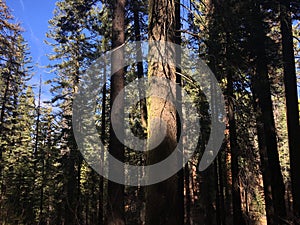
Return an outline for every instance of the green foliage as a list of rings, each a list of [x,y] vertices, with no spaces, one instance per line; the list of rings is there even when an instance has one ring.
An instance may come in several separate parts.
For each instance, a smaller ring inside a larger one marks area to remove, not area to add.
[[[50,63],[49,67],[55,76],[47,82],[52,85],[52,101],[47,104],[41,102],[41,96],[35,97],[33,88],[27,84],[32,75],[32,68],[26,42],[23,38],[21,26],[13,22],[13,18],[4,1],[0,0],[0,224],[52,225],[102,224],[107,212],[107,181],[94,172],[82,157],[77,147],[72,130],[72,106],[81,76],[94,61],[105,52],[111,49],[112,29],[112,3],[107,1],[93,0],[57,0],[53,16],[49,23],[50,27],[47,33],[47,42],[53,50],[49,57]],[[265,41],[266,61],[268,68],[268,81],[271,85],[271,90],[280,164],[285,183],[287,203],[291,203],[291,189],[286,109],[283,85],[283,72],[282,51],[280,43],[279,11],[277,3],[250,0],[244,1],[231,0],[225,1],[193,1],[187,2],[181,1],[181,30],[182,43],[195,51],[197,55],[207,62],[217,78],[225,96],[227,107],[229,100],[233,102],[236,125],[238,157],[237,161],[242,213],[250,224],[259,221],[266,215],[262,173],[262,161],[259,152],[256,114],[254,104],[257,100],[253,94],[253,78],[256,73],[256,63],[259,55],[252,36],[260,31],[254,25],[260,16],[263,22],[262,32],[266,35]],[[229,125],[227,119],[226,137],[219,160],[205,173],[200,173],[195,169],[205,148],[210,134],[211,114],[206,97],[187,71],[182,68],[181,75],[182,86],[192,99],[199,113],[201,130],[196,153],[187,167],[194,170],[186,172],[190,182],[185,185],[185,209],[191,211],[189,220],[198,225],[204,217],[212,221],[223,213],[229,225],[232,219],[232,164]],[[127,42],[148,40],[148,0],[128,0],[126,5],[125,34]],[[144,219],[145,201],[143,188],[125,187],[125,212],[127,224],[142,224]],[[107,83],[104,94],[99,93],[95,115],[96,126],[102,136],[103,143],[108,146],[109,135],[110,99],[110,77],[102,77]],[[131,132],[143,139],[147,136],[147,116],[144,100],[131,106],[129,119]],[[148,63],[127,65],[125,85],[147,74]],[[299,18],[293,22],[295,60],[299,85],[300,47]],[[135,165],[145,165],[145,154],[126,148],[125,162]],[[295,2],[291,4],[294,18],[298,16],[299,10]],[[189,56],[189,64],[184,66],[190,68],[195,66],[193,56]],[[232,77],[232,93],[228,90],[229,72]],[[187,146],[197,140],[185,140]],[[259,15],[252,12],[258,9]],[[138,57],[133,54],[128,57]]]

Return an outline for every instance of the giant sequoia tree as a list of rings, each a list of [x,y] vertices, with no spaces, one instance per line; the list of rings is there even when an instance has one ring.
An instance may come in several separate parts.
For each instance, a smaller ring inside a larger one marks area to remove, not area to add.
[[[256,113],[258,140],[261,157],[265,192],[267,217],[270,224],[276,224],[281,223],[280,221],[285,219],[286,213],[284,197],[284,193],[285,189],[282,176],[279,159],[275,126],[272,103],[268,67],[268,60],[266,50],[266,45],[267,39],[266,32],[264,27],[263,14],[260,10],[260,3],[255,3],[252,5],[254,9],[251,15],[251,22],[249,29],[251,33],[250,40],[250,44],[254,58],[254,63],[253,74],[251,79],[253,96],[254,100],[254,105]]]
[[[287,115],[288,133],[290,156],[291,176],[293,199],[293,209],[296,217],[300,217],[300,194],[299,190],[300,182],[300,176],[297,175],[297,168],[300,163],[300,157],[299,153],[300,145],[300,140],[298,137],[300,132],[299,117],[298,103],[297,92],[297,87],[296,74],[294,53],[293,44],[293,39],[292,26],[290,1],[281,1],[280,8],[280,18],[282,41],[283,64],[284,72],[284,82],[285,86]]]
[[[166,79],[168,79],[173,82],[177,82],[176,75],[176,54],[175,50],[172,46],[167,44],[162,47],[154,41],[178,43],[178,33],[177,33],[180,16],[178,8],[180,4],[174,0],[162,1],[164,0],[151,0],[149,3],[149,31],[148,31],[150,46],[149,53],[150,55],[148,69],[148,78],[156,77]],[[154,96],[150,96],[147,103],[148,121],[148,146],[154,146],[159,139],[161,123],[165,123],[166,129],[166,133],[164,138],[160,144],[148,153],[147,160],[147,164],[153,164],[162,160],[175,150],[177,143],[177,125],[176,110],[172,103],[160,98]],[[160,183],[152,185],[146,188],[146,225],[162,224],[166,225],[183,224],[183,219],[180,202],[182,194],[179,190],[180,186],[179,183],[181,178],[178,173]],[[167,57],[171,62],[167,65],[163,63],[163,59],[160,55],[160,51],[164,51],[165,55],[162,57]],[[165,92],[172,96],[176,96],[176,90],[169,88]],[[155,122],[156,117],[160,118],[160,122]],[[170,167],[174,166],[178,162],[174,162]],[[156,59],[154,56],[158,56]]]

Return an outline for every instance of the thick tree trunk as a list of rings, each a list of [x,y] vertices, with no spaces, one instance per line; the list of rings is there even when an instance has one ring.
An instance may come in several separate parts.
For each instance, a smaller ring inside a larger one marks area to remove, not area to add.
[[[291,180],[292,184],[293,206],[294,215],[297,217],[300,217],[300,177],[298,173],[300,162],[300,140],[299,136],[300,132],[299,119],[298,103],[297,90],[297,85],[294,54],[293,43],[292,24],[290,6],[290,1],[286,0],[281,2],[280,9],[281,35],[282,35],[282,43],[284,76],[284,80],[286,99],[288,133],[288,137],[290,156],[290,160]]]
[[[254,11],[252,25],[252,46],[255,57],[255,73],[252,77],[252,88],[256,113],[257,128],[258,136],[258,141],[262,164],[265,195],[268,224],[281,224],[282,219],[286,218],[286,212],[284,196],[285,196],[285,189],[279,161],[279,156],[277,146],[277,141],[271,96],[270,84],[268,74],[268,65],[266,53],[266,44],[265,46],[266,36],[264,30],[262,17],[258,5],[253,5]],[[272,203],[274,207],[274,212],[272,208]]]
[[[124,210],[124,185],[113,182],[109,180],[108,183],[108,209],[107,225],[125,225]],[[112,27],[112,47],[116,48],[124,44],[125,40],[125,0],[113,0],[112,3],[113,12]],[[110,112],[118,119],[115,121],[116,127],[114,126],[114,130],[110,124],[110,132],[109,149],[110,153],[120,161],[124,161],[124,147],[121,140],[118,139],[114,131],[115,128],[120,132],[124,131],[123,119],[124,117],[124,101],[120,101],[118,105],[115,108],[114,112]],[[112,69],[123,67],[119,70],[111,76],[111,109],[115,99],[124,87],[124,71],[123,66],[124,60],[124,52],[119,51],[112,54]],[[109,163],[109,173],[112,171],[116,171],[117,168],[114,168],[115,165]],[[124,175],[124,171],[119,171],[121,176]]]
[[[148,78],[157,77],[170,80],[176,83],[176,67],[174,67],[176,55],[175,50],[169,46],[163,49],[157,48],[156,44],[151,45],[151,41],[164,41],[176,43],[176,29],[178,25],[178,12],[176,11],[175,0],[149,0],[149,35],[150,45],[149,49],[150,55],[154,55],[164,49],[166,54],[173,61],[171,65],[164,65],[162,61],[164,58],[157,60],[149,61]],[[183,208],[182,203],[183,193],[181,193],[182,185],[180,180],[182,177],[182,173],[174,175],[165,181],[146,187],[146,225],[179,225],[183,224]],[[166,134],[164,140],[155,148],[147,153],[147,164],[154,164],[166,158],[175,150],[177,143],[177,137],[178,127],[175,107],[169,102],[163,99],[152,96],[148,99],[147,107],[148,117],[148,147],[156,143],[158,131],[160,124],[153,122],[155,117],[160,118],[166,124]],[[176,96],[176,90],[172,89],[167,90],[172,96]],[[170,164],[170,167],[175,166]]]
[[[274,204],[272,196],[271,181],[271,173],[269,164],[268,160],[267,149],[264,138],[264,133],[263,124],[257,118],[256,120],[257,124],[256,126],[258,138],[259,148],[260,162],[260,166],[262,174],[264,190],[265,208],[266,212],[266,216],[268,224],[269,225],[278,224],[274,222],[275,217],[275,213]],[[252,90],[254,97],[254,103],[253,101],[255,111],[258,112],[259,108],[255,99],[254,91]]]
[[[240,184],[239,173],[239,157],[240,151],[237,139],[236,124],[234,108],[234,100],[235,100],[233,88],[233,84],[232,71],[228,68],[227,75],[227,95],[228,93],[227,100],[228,109],[229,129],[230,148],[231,154],[231,162],[232,184],[232,195],[233,217],[233,223],[242,225],[246,223],[243,217],[241,205],[241,196],[239,184]]]

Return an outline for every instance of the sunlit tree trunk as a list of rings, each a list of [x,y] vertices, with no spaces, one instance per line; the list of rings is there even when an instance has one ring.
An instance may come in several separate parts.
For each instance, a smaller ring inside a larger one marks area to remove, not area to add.
[[[175,0],[149,0],[149,36],[150,46],[149,50],[150,54],[148,73],[148,78],[155,77],[172,80],[174,82],[178,81],[176,78],[176,67],[174,66],[176,62],[176,56],[175,49],[169,45],[164,50],[167,56],[172,60],[172,64],[166,65],[162,63],[163,58],[158,57],[158,61],[155,60],[151,61],[151,56],[159,53],[162,49],[154,44],[151,45],[152,41],[165,41],[174,43],[178,42],[176,29],[178,28],[179,12],[176,8],[176,4]],[[183,194],[181,190],[183,187],[181,183],[182,173],[179,173],[162,182],[146,187],[146,225],[175,225],[183,224],[183,207],[182,202]],[[155,148],[147,153],[147,164],[154,164],[168,157],[175,149],[177,144],[178,126],[175,106],[163,99],[154,96],[150,96],[147,103],[148,121],[148,148],[158,139],[160,122],[153,122],[155,117],[159,118],[166,124],[166,135],[162,142]],[[172,96],[176,96],[176,90],[170,88],[166,91]],[[174,166],[178,162],[174,162],[170,167]]]

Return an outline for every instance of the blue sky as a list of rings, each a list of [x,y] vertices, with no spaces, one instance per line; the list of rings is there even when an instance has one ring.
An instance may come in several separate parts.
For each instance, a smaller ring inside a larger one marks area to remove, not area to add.
[[[31,84],[36,85],[39,83],[39,76],[42,75],[43,81],[49,80],[53,75],[49,73],[49,69],[45,68],[49,63],[46,55],[51,53],[51,47],[45,44],[44,41],[46,38],[45,34],[48,30],[48,22],[53,16],[53,11],[55,7],[55,2],[58,0],[5,0],[15,18],[15,20],[21,24],[25,31],[23,35],[25,39],[28,43],[30,50],[30,54],[32,58],[32,62],[34,66],[34,70],[35,74],[31,81]],[[48,100],[52,97],[49,92],[49,86],[43,85],[42,100]],[[300,89],[299,87],[298,92],[300,98]]]
[[[36,86],[39,82],[39,76],[42,75],[43,81],[50,79],[52,75],[49,73],[49,69],[45,68],[45,67],[49,62],[46,55],[51,53],[51,47],[45,44],[44,41],[46,38],[45,34],[48,30],[48,22],[53,16],[53,12],[55,5],[56,0],[6,0],[7,5],[11,10],[11,12],[14,17],[16,22],[19,22],[24,30],[23,35],[29,46],[30,55],[32,58],[32,63],[34,67],[34,72],[35,74],[30,83]],[[50,100],[49,86],[43,85],[42,100]]]

